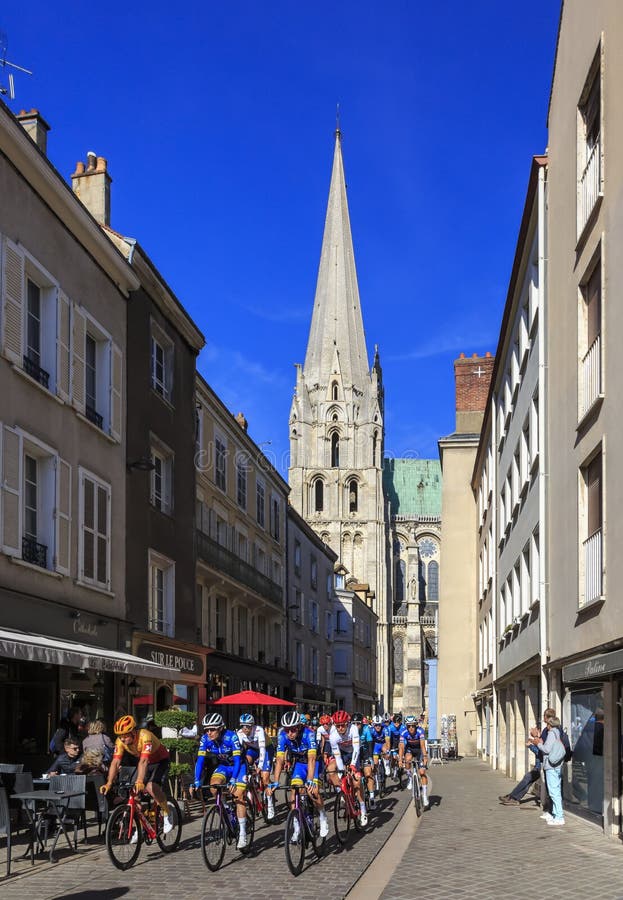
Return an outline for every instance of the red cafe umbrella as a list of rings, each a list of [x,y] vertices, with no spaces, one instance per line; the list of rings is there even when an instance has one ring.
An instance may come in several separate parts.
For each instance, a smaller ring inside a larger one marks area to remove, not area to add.
[[[241,692],[224,696],[217,700],[213,701],[213,705],[270,706],[296,706],[296,704],[281,698],[254,691],[246,690]]]

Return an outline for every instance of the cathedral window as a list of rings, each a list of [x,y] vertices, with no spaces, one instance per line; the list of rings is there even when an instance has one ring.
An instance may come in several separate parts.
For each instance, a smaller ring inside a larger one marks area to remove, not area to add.
[[[350,481],[348,487],[348,493],[349,513],[356,513],[358,509],[358,485],[356,479],[352,478]]]
[[[337,400],[338,398],[338,386],[337,382],[334,381],[332,384],[332,390],[331,397],[332,395],[332,400]]]
[[[335,431],[331,437],[331,467],[335,468],[339,468],[339,436]]]
[[[406,564],[404,560],[398,560],[395,569],[395,590],[394,594],[395,602],[395,607],[399,610],[399,614],[403,614],[403,610],[399,608],[405,603]]]
[[[323,511],[324,505],[324,485],[323,480],[319,478],[315,481],[314,488],[314,511],[319,512]]]
[[[427,600],[432,601],[439,601],[439,565],[435,560],[428,563],[427,574]]]
[[[372,450],[372,465],[375,466],[377,465],[377,441],[378,433],[375,431],[373,435]]]

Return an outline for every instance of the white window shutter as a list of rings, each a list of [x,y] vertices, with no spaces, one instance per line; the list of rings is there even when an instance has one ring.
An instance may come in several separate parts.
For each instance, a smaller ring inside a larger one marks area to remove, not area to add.
[[[9,360],[19,366],[23,366],[23,309],[25,289],[25,270],[24,255],[21,249],[6,237],[3,244],[2,268],[2,351]]]
[[[59,290],[57,309],[57,392],[59,397],[66,402],[69,402],[71,393],[71,359],[70,355],[71,337],[71,305],[69,300],[63,292]]]
[[[86,335],[86,319],[84,314],[75,304],[72,309],[72,399],[74,407],[83,415],[85,411],[85,394],[86,390],[85,379],[85,357]]]
[[[123,357],[120,348],[115,344],[111,342],[110,347],[110,432],[112,437],[120,443],[122,435],[123,412],[122,407],[123,365]]]
[[[4,424],[2,429],[2,549],[7,555],[21,557],[22,517],[21,489],[22,481],[22,461],[23,457],[22,436],[14,429]]]
[[[57,572],[66,575],[70,574],[71,509],[71,467],[67,462],[57,457],[55,461],[56,473],[55,527],[55,568]]]

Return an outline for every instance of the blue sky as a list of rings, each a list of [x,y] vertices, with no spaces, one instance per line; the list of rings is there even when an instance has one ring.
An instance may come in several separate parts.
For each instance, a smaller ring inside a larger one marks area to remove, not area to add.
[[[37,107],[52,126],[48,156],[66,178],[90,149],[107,158],[113,179],[111,224],[118,232],[137,237],[208,339],[198,367],[232,412],[244,411],[251,434],[285,475],[287,468],[287,423],[294,382],[294,363],[303,362],[311,315],[331,169],[336,102],[340,104],[344,159],[357,267],[369,353],[379,343],[386,387],[386,455],[437,457],[437,438],[454,430],[453,358],[495,349],[532,155],[543,152],[547,142],[545,124],[559,13],[559,0],[525,0],[519,5],[492,0],[448,0],[434,4],[413,0],[361,0],[192,3],[73,4],[33,0],[26,6],[4,4],[0,26],[8,35],[8,59],[33,69],[33,77],[17,76],[14,109]]]

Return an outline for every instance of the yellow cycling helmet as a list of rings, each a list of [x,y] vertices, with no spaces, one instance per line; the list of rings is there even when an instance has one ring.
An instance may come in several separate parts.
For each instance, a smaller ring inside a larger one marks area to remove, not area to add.
[[[136,730],[137,726],[135,718],[131,715],[125,715],[116,721],[114,725],[114,733],[117,735],[124,735]]]

